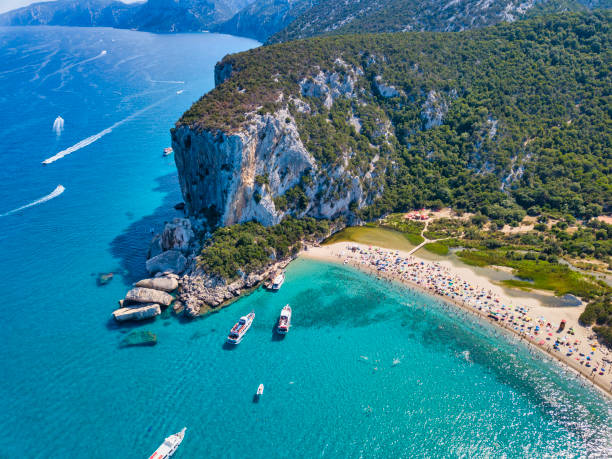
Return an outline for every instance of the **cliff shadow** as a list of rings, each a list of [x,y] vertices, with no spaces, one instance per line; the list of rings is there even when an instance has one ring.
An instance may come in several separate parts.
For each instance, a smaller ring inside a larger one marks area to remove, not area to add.
[[[174,209],[174,205],[183,201],[176,172],[155,178],[153,191],[163,193],[162,204],[151,214],[134,221],[120,234],[114,238],[110,245],[111,254],[118,259],[124,284],[129,285],[148,276],[145,266],[147,254],[153,235],[162,231],[166,222],[176,217],[184,217],[184,212]],[[126,211],[126,215],[130,215],[131,211]]]

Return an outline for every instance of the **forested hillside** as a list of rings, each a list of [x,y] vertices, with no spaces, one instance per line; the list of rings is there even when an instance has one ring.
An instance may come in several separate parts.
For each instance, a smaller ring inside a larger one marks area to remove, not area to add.
[[[278,42],[318,35],[415,30],[455,31],[512,21],[534,15],[563,11],[581,11],[594,8],[611,8],[612,0],[446,0],[442,1],[432,0],[148,0],[141,3],[125,4],[117,0],[57,0],[38,3],[0,15],[0,25],[39,25],[102,26],[162,32],[178,32],[213,31],[256,38],[262,41]]]
[[[280,42],[320,35],[409,31],[458,31],[491,25],[501,22],[510,22],[538,14],[568,11],[583,11],[591,8],[611,8],[612,0],[500,0],[490,1],[466,0],[320,0],[315,6],[309,9],[284,29],[271,37],[269,42]]]
[[[337,36],[268,46],[225,58],[218,68],[231,69],[231,77],[195,104],[178,123],[198,130],[236,132],[249,123],[253,114],[274,113],[286,106],[296,122],[303,145],[317,161],[317,175],[339,166],[361,177],[361,185],[374,198],[369,202],[353,203],[351,209],[366,220],[391,211],[450,205],[458,209],[480,212],[501,223],[518,222],[527,212],[536,213],[542,210],[588,217],[610,210],[612,202],[612,157],[610,13],[556,15],[453,34],[419,33]],[[274,201],[299,216],[314,173],[304,174],[301,183]]]
[[[215,27],[213,31],[255,38],[261,41],[266,41],[268,37],[280,31],[311,8],[315,4],[317,0],[257,0],[236,14],[229,20]]]

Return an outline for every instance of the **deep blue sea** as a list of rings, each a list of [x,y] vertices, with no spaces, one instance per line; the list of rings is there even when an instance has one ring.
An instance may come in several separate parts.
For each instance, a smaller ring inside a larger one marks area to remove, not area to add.
[[[188,106],[213,86],[213,65],[226,54],[258,46],[253,40],[213,34],[159,35],[107,29],[15,28],[0,30],[0,232],[0,290],[4,298],[0,326],[0,458],[140,458],[149,456],[166,436],[186,426],[189,430],[175,458],[366,457],[556,457],[605,456],[611,449],[612,408],[605,399],[550,362],[485,326],[428,298],[343,267],[302,260],[291,264],[284,287],[276,294],[259,291],[216,313],[188,323],[166,313],[150,323],[118,328],[109,316],[132,282],[144,276],[145,253],[152,233],[178,213],[171,207],[181,200],[173,158],[162,158],[162,149],[169,145],[169,129]],[[228,330],[241,315],[254,309],[257,319],[242,344],[230,351],[222,345]],[[119,348],[120,341],[132,330],[150,330],[158,336],[158,346],[149,348]],[[294,308],[294,326],[283,341],[273,336],[274,323],[285,302]],[[40,162],[87,139],[84,146],[44,167]],[[96,286],[96,275],[111,271],[119,274],[105,287]],[[54,198],[9,214],[52,193],[61,184],[66,190]],[[57,116],[66,120],[60,136],[51,130]],[[265,383],[265,392],[259,403],[252,402],[258,384]]]

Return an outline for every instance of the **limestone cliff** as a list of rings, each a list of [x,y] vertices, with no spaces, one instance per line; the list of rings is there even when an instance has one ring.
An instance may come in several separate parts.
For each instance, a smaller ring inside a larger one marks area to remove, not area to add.
[[[370,202],[376,194],[363,183],[371,175],[372,165],[361,171],[348,167],[351,151],[342,152],[343,156],[333,164],[323,164],[315,159],[304,145],[294,113],[310,113],[309,99],[317,98],[328,110],[337,98],[354,99],[355,80],[361,75],[361,70],[351,69],[343,75],[333,72],[320,72],[300,82],[301,98],[293,96],[272,113],[249,113],[238,129],[202,129],[200,125],[179,124],[172,132],[172,142],[180,183],[188,215],[206,220],[212,226],[223,226],[254,220],[266,225],[277,224],[287,215],[333,218],[343,215],[351,216],[351,211]],[[217,65],[215,76],[216,83],[220,85],[232,77],[232,63],[223,62]],[[277,100],[284,101],[282,92]],[[290,107],[298,107],[293,112]]]

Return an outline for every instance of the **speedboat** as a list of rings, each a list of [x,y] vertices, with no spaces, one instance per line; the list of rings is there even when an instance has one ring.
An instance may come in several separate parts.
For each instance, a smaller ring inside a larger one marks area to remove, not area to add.
[[[270,286],[270,290],[274,291],[278,291],[281,287],[285,280],[285,276],[283,272],[281,272],[273,279],[271,284]]]
[[[251,326],[255,316],[254,312],[248,313],[248,315],[241,317],[237,323],[231,329],[227,339],[227,342],[231,344],[239,344],[248,330]]]
[[[166,459],[171,457],[176,451],[183,440],[185,435],[186,427],[184,427],[181,431],[170,436],[165,439],[164,441],[150,457],[149,459]]]
[[[263,395],[264,387],[263,383],[262,385],[261,383],[258,387],[256,394],[258,397],[262,395]]]
[[[277,332],[280,334],[285,334],[288,332],[291,325],[292,308],[287,303],[283,308],[280,315],[278,322]]]

